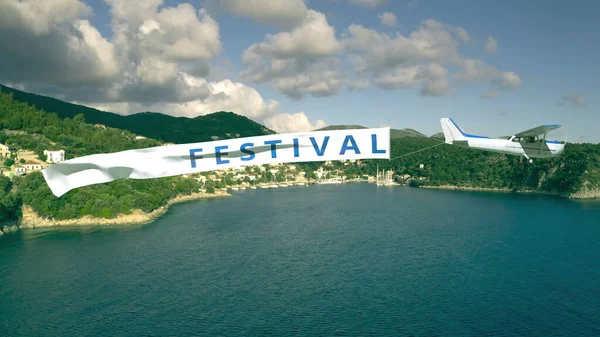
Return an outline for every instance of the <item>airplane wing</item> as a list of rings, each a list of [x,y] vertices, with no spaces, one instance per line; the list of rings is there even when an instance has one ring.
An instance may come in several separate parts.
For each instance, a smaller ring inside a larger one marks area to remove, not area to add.
[[[550,132],[551,131],[559,128],[562,126],[559,124],[551,124],[549,125],[543,125],[521,132],[514,135],[517,137],[533,137]]]

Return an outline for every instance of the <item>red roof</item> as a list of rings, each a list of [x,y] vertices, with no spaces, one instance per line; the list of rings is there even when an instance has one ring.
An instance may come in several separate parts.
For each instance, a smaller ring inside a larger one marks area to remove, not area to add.
[[[40,163],[31,161],[29,161],[24,164],[25,165],[40,165]]]

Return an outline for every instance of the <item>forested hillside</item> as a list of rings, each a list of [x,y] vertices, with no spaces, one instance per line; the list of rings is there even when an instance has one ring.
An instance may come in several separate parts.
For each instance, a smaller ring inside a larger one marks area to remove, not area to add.
[[[600,187],[600,144],[576,144],[568,143],[562,155],[552,159],[536,159],[532,165],[525,161],[521,163],[518,157],[462,148],[445,144],[420,152],[393,160],[378,160],[366,161],[365,172],[373,174],[376,170],[376,164],[381,169],[391,169],[401,174],[409,174],[414,177],[423,177],[427,178],[423,183],[429,185],[448,185],[469,187],[506,188],[517,190],[534,190],[566,195],[585,190],[592,190]],[[434,145],[440,144],[440,140],[417,138],[405,138],[391,141],[392,150],[391,157],[396,157]],[[424,164],[424,168],[420,168],[420,164]]]
[[[113,183],[85,187],[70,192],[59,199],[52,195],[40,172],[33,172],[23,177],[15,177],[14,183],[17,190],[11,194],[12,182],[4,177],[0,181],[0,222],[20,216],[21,201],[30,206],[40,215],[60,219],[66,219],[87,215],[110,218],[120,213],[129,213],[133,209],[140,209],[149,212],[167,203],[169,199],[181,194],[190,194],[199,188],[197,180],[173,177],[149,180],[121,180]],[[104,129],[85,123],[85,118],[81,115],[61,120],[55,115],[38,110],[24,103],[13,100],[9,94],[0,93],[0,141],[6,143],[15,151],[21,149],[35,151],[44,160],[43,151],[50,148],[65,149],[67,159],[88,154],[114,152],[161,145],[156,140],[150,139],[137,140],[130,132],[113,128]]]
[[[82,114],[87,122],[91,124],[101,124],[115,128],[129,131],[133,133],[165,142],[182,143],[189,143],[239,137],[246,137],[274,133],[273,131],[243,116],[228,112],[218,112],[208,115],[194,118],[180,117],[174,117],[160,113],[148,112],[124,116],[62,101],[49,97],[23,92],[0,84],[0,92],[12,94],[14,100],[24,102],[44,111],[54,113],[60,119],[73,119],[77,114]]]
[[[424,137],[405,137],[391,140],[392,151],[391,159],[439,144],[427,150],[392,160],[365,160],[362,165],[353,164],[348,166],[335,162],[348,176],[374,175],[377,169],[392,169],[398,174],[407,174],[425,179],[416,181],[422,184],[434,186],[446,185],[540,191],[569,196],[582,191],[598,191],[600,187],[600,145],[588,144],[567,144],[564,153],[558,158],[521,163],[518,157],[496,154],[446,145],[435,139]],[[105,184],[89,186],[73,190],[59,199],[52,195],[40,172],[34,172],[22,177],[16,177],[13,181],[0,177],[0,223],[14,221],[20,217],[22,204],[30,205],[39,215],[57,219],[71,219],[87,215],[108,218],[137,209],[150,212],[164,205],[175,196],[190,194],[201,188],[197,180],[178,177],[144,180],[120,180]],[[15,151],[20,149],[33,150],[44,160],[43,151],[50,148],[64,149],[68,158],[103,152],[111,152],[161,145],[159,141],[152,139],[138,139],[129,131],[112,128],[100,128],[86,122],[86,117],[81,114],[62,119],[53,113],[48,113],[13,99],[10,94],[0,93],[0,143],[8,144]],[[324,163],[298,163],[299,168],[308,172],[316,169]],[[164,124],[161,129],[170,129],[170,124]],[[256,129],[256,134],[248,133],[248,137],[260,135]],[[205,135],[198,135],[200,139],[206,139]],[[217,117],[217,124],[224,120]]]

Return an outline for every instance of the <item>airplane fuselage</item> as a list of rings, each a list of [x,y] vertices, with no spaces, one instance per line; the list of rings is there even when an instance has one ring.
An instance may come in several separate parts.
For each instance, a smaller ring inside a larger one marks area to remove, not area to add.
[[[557,156],[564,150],[564,144],[553,141],[545,141],[527,142],[510,139],[476,138],[468,138],[465,140],[457,140],[453,142],[454,145],[487,151],[527,157],[528,158],[549,158]]]
[[[458,146],[512,155],[520,156],[526,158],[531,162],[533,158],[551,158],[559,155],[564,149],[564,143],[550,140],[546,140],[546,133],[561,126],[557,124],[540,126],[536,128],[525,131],[506,138],[492,138],[483,136],[479,136],[465,133],[451,118],[443,118],[440,120],[446,143]]]

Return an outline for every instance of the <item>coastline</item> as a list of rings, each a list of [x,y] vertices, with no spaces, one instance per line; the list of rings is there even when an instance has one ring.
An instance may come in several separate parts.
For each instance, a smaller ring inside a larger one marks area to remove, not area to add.
[[[21,228],[61,227],[86,226],[104,226],[127,225],[137,225],[150,223],[166,213],[172,205],[188,201],[203,199],[218,198],[232,196],[228,193],[223,191],[215,191],[214,194],[200,192],[187,195],[178,196],[172,199],[166,204],[149,213],[144,212],[140,210],[135,210],[130,214],[120,214],[116,217],[110,219],[87,216],[75,219],[61,220],[50,219],[39,216],[30,206],[24,205],[22,208],[23,214],[18,227]]]
[[[442,185],[438,186],[420,186],[420,188],[448,190],[475,191],[495,192],[504,193],[533,194],[546,195],[560,197],[573,200],[596,200],[600,199],[600,189],[587,190],[581,190],[577,192],[571,194],[557,193],[545,191],[535,190],[514,190],[507,188],[495,188],[473,187],[446,185]]]
[[[64,220],[58,220],[45,218],[38,215],[29,205],[22,205],[22,216],[19,222],[7,224],[0,227],[0,236],[26,228],[28,229],[48,227],[104,226],[142,225],[150,223],[167,213],[170,207],[175,204],[202,199],[219,198],[231,196],[229,192],[221,190],[217,190],[212,194],[201,192],[193,193],[189,195],[180,195],[168,201],[166,205],[160,207],[149,213],[144,212],[138,209],[134,210],[129,214],[119,214],[117,217],[109,219],[103,218],[96,218],[88,215],[80,218]],[[474,191],[509,193],[548,195],[578,200],[598,200],[600,197],[600,189],[584,190],[568,195],[542,191],[528,190],[514,190],[507,188],[490,188],[447,185],[440,185],[438,186],[421,186],[418,188],[445,190]],[[311,185],[316,183],[308,181],[304,183]]]

